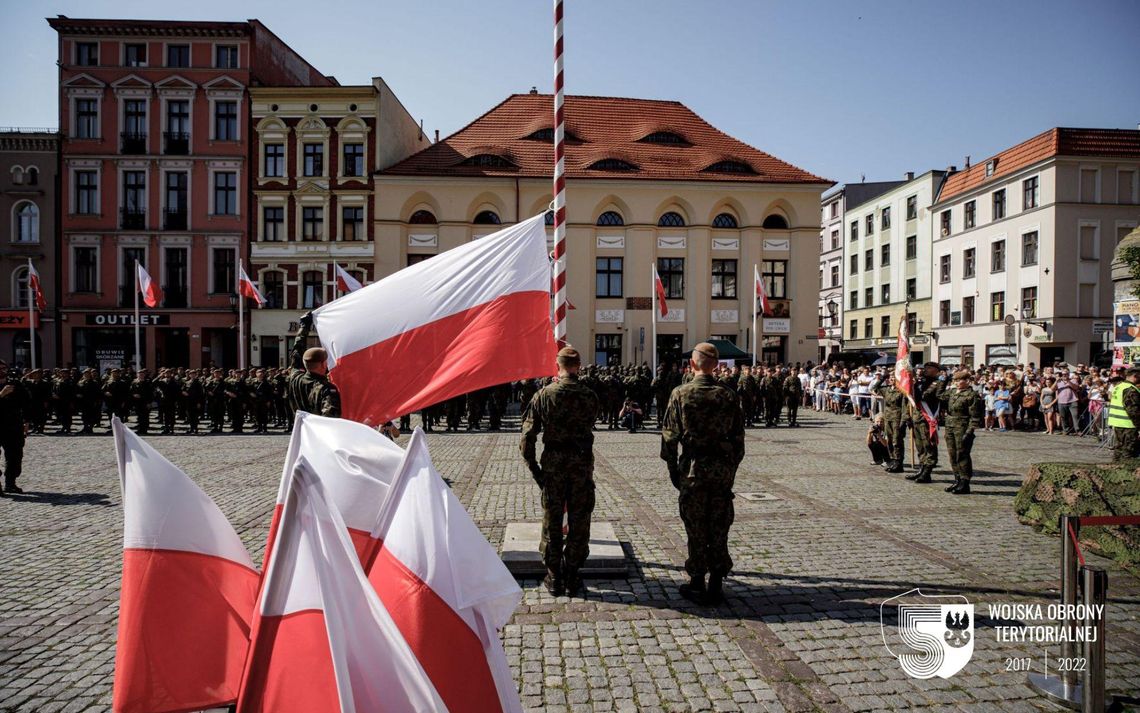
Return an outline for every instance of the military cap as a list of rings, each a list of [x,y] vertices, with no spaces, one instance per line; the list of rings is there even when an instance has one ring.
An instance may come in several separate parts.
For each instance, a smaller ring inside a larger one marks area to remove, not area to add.
[[[712,344],[707,342],[703,342],[698,344],[694,347],[693,352],[702,354],[706,357],[713,359],[719,359],[719,350]]]
[[[303,355],[303,361],[306,363],[318,363],[327,361],[327,354],[326,350],[320,347],[313,347],[306,350]]]
[[[941,365],[937,362],[929,361],[924,364],[924,368],[941,369]]]

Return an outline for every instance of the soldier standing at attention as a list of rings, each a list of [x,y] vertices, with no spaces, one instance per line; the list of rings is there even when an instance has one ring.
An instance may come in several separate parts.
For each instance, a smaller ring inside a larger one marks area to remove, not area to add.
[[[927,362],[918,374],[914,384],[916,408],[912,416],[912,425],[920,459],[920,470],[905,477],[917,483],[930,483],[933,469],[937,466],[938,452],[937,429],[932,435],[929,425],[923,414],[923,404],[927,406],[930,414],[937,419],[945,383],[939,379],[940,367],[936,362]]]
[[[744,421],[736,394],[716,382],[713,374],[720,354],[714,345],[701,342],[692,351],[691,365],[696,377],[673,391],[667,407],[662,430],[661,456],[666,462],[672,483],[679,491],[679,509],[688,537],[688,556],[685,567],[692,580],[680,587],[681,596],[700,604],[716,604],[722,601],[722,582],[733,566],[728,549],[728,534],[734,518],[733,489],[736,471],[744,456]],[[710,577],[706,588],[706,572]]]
[[[95,369],[89,368],[84,371],[77,386],[80,400],[83,426],[81,433],[93,434],[93,429],[101,424],[101,412],[103,400],[103,386],[99,381]]]
[[[1117,462],[1124,460],[1136,458],[1140,452],[1137,428],[1140,424],[1140,386],[1140,368],[1133,367],[1128,369],[1124,379],[1113,386],[1109,403],[1107,425],[1114,428],[1113,460]]]
[[[223,430],[226,406],[225,388],[226,388],[223,369],[216,368],[212,371],[211,376],[205,384],[205,388],[207,403],[207,410],[211,423],[210,433],[221,433]]]
[[[148,433],[151,411],[151,405],[154,398],[154,391],[153,384],[149,378],[149,372],[145,369],[140,369],[135,381],[130,385],[130,397],[136,417],[136,432],[142,436]]]
[[[29,423],[29,395],[23,384],[8,377],[8,367],[5,361],[0,361],[0,448],[3,452],[4,462],[4,486],[0,493],[18,494],[23,492],[15,483],[22,471],[22,455]]]
[[[903,422],[905,418],[906,403],[906,395],[899,391],[891,374],[878,384],[873,391],[883,399],[883,418],[884,434],[887,440],[888,448],[888,459],[885,465],[886,472],[893,473],[902,472],[905,453],[905,447]]]
[[[783,388],[785,404],[787,411],[788,422],[790,427],[798,427],[797,416],[798,418],[798,410],[803,394],[803,386],[797,374],[789,371],[783,381]]]
[[[593,472],[593,427],[602,406],[592,390],[579,382],[580,355],[573,347],[564,347],[557,354],[558,379],[534,395],[523,419],[520,447],[521,453],[542,493],[543,521],[540,549],[547,571],[543,585],[555,596],[578,594],[583,589],[579,571],[586,561],[589,551],[590,521],[595,503]],[[540,464],[536,457],[536,443],[539,432],[543,433],[543,451]],[[565,510],[568,520],[568,533],[563,544],[562,519]]]
[[[947,395],[947,404],[945,434],[948,453],[955,476],[955,483],[944,490],[957,494],[967,494],[971,491],[969,485],[972,477],[972,466],[971,451],[974,440],[975,428],[981,426],[985,409],[983,400],[971,386],[972,374],[968,369],[961,369],[954,376],[957,389]]]

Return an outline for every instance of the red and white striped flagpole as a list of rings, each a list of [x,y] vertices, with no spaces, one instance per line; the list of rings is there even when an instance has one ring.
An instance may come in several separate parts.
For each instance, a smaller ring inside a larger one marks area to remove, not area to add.
[[[564,141],[565,135],[564,120],[563,31],[563,0],[554,0],[554,142],[555,162],[553,184],[554,226],[554,288],[555,292],[554,313],[554,337],[560,348],[566,344],[567,322],[566,266],[565,259],[566,244],[565,237],[565,180]]]

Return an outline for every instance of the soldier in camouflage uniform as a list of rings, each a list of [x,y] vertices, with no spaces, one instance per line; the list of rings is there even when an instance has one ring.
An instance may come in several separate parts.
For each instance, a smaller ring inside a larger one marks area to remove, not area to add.
[[[312,316],[307,314],[301,319],[290,361],[294,367],[287,376],[286,387],[287,399],[293,412],[302,411],[328,417],[341,417],[340,395],[335,386],[328,381],[327,352],[322,348],[316,347],[308,349],[301,353],[311,328]],[[303,364],[304,370],[297,368],[297,364]]]
[[[97,372],[92,368],[88,368],[83,373],[82,377],[77,385],[79,396],[83,426],[81,433],[93,434],[93,428],[101,424],[101,412],[103,401],[103,387],[98,378]]]
[[[784,401],[787,412],[788,423],[790,427],[798,427],[797,416],[798,418],[798,409],[802,400],[803,394],[803,385],[796,373],[785,370],[786,375],[783,379],[783,389]]]
[[[778,369],[772,367],[762,383],[762,390],[764,395],[765,427],[778,427],[782,407],[783,395],[782,382]]]
[[[136,432],[144,435],[148,433],[151,411],[151,404],[154,399],[154,390],[153,383],[149,378],[149,372],[145,369],[140,369],[136,379],[130,386],[130,397],[136,417]]]
[[[756,384],[752,372],[751,367],[746,365],[742,369],[741,374],[737,383],[736,393],[740,402],[746,427],[754,427],[753,415],[755,411],[754,400],[754,394],[756,390]]]
[[[540,548],[547,571],[543,584],[554,596],[575,595],[583,588],[579,572],[589,553],[590,520],[595,504],[593,473],[593,428],[601,406],[595,393],[579,382],[580,355],[573,347],[565,347],[557,353],[558,379],[534,395],[522,424],[520,448],[524,460],[542,491],[543,523]],[[540,431],[543,435],[543,451],[540,464],[536,457],[536,442]],[[563,544],[562,521],[564,510],[568,520],[568,533]]]
[[[967,369],[962,369],[955,374],[956,389],[946,395],[946,418],[945,435],[948,454],[955,477],[955,482],[944,490],[957,494],[968,494],[970,490],[970,481],[973,475],[971,453],[976,428],[983,426],[984,403],[981,397],[972,387],[972,373]]]
[[[917,406],[912,415],[912,425],[919,455],[920,463],[920,470],[905,477],[917,483],[930,483],[933,469],[937,466],[938,452],[937,430],[931,435],[928,423],[923,416],[922,406],[925,402],[936,419],[939,412],[945,383],[939,379],[940,367],[936,362],[927,362],[914,382],[915,402]]]
[[[888,445],[888,458],[884,466],[886,472],[894,473],[902,472],[905,455],[905,439],[904,441],[907,403],[905,394],[896,387],[893,374],[884,379],[875,387],[874,393],[883,399],[883,420],[884,432]]]
[[[712,375],[719,357],[717,349],[710,343],[700,343],[693,350],[691,363],[696,376],[673,391],[667,407],[662,429],[661,457],[665,460],[672,483],[680,491],[679,508],[688,538],[688,556],[685,567],[692,580],[679,589],[683,597],[698,603],[716,604],[722,600],[722,580],[733,567],[728,548],[728,533],[734,518],[733,489],[736,471],[744,455],[744,421],[736,393],[718,384]],[[707,587],[704,580],[706,573],[710,575]]]

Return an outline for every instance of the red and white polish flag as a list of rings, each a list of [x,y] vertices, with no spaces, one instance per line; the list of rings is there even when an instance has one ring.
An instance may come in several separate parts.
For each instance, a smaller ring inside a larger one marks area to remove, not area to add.
[[[770,316],[773,314],[765,286],[756,266],[754,266],[755,295],[759,302],[760,313],[764,316]]]
[[[659,311],[662,318],[668,314],[668,309],[666,301],[666,292],[662,281],[657,271],[656,266],[653,267],[654,283],[654,288]]]
[[[521,703],[498,634],[521,600],[521,590],[508,570],[432,464],[423,432],[417,428],[409,443],[403,463],[372,538],[383,543],[367,568],[368,578],[449,710],[521,712]]]
[[[895,371],[896,388],[905,394],[911,405],[915,404],[913,396],[912,377],[910,366],[909,336],[906,315],[900,318],[898,335]]]
[[[249,277],[244,270],[244,266],[239,266],[238,289],[241,295],[252,300],[259,306],[263,305],[266,301],[264,296]]]
[[[46,301],[43,294],[40,278],[38,272],[33,265],[30,258],[28,260],[28,284],[33,293],[34,301],[37,308],[42,311],[46,308]]]
[[[552,374],[556,349],[550,322],[549,271],[542,214],[407,268],[320,307],[314,313],[314,325],[329,356],[330,377],[340,390],[344,417],[374,426],[463,393],[510,381]]]
[[[156,307],[162,299],[162,292],[158,284],[151,277],[141,263],[137,263],[137,289],[143,296],[143,300],[146,305],[150,307]]]
[[[248,645],[250,619],[256,600],[259,576],[241,540],[216,504],[186,475],[116,419],[112,420],[123,498],[124,530],[123,564],[112,707],[116,713],[172,713],[227,705],[236,700]]]
[[[363,285],[350,274],[342,268],[338,264],[334,264],[336,280],[336,288],[343,293],[349,293],[361,289]]]
[[[302,457],[291,476],[281,524],[254,617],[248,660],[237,705],[237,713],[311,713],[316,712],[367,713],[447,710],[438,694],[366,577],[340,514],[317,474]]]
[[[367,562],[379,544],[371,536],[405,455],[404,450],[389,439],[368,426],[344,419],[323,417],[299,411],[296,416],[282,474],[282,478],[271,522],[263,564],[267,566],[279,528],[292,474],[298,461],[303,457],[320,477],[329,497],[345,522],[351,540],[362,563]]]

